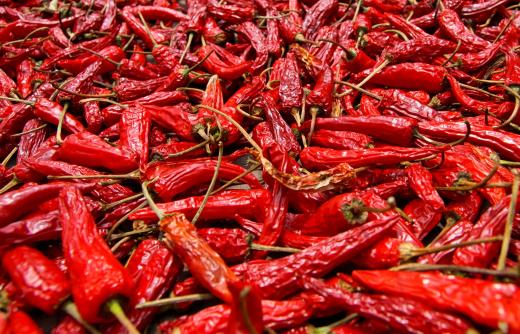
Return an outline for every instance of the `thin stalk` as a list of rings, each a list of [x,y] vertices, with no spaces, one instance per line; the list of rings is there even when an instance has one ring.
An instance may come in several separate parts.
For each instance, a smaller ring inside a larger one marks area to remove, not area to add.
[[[193,218],[191,222],[192,224],[196,224],[197,221],[202,213],[205,206],[209,198],[209,197],[213,190],[217,180],[222,160],[223,152],[223,143],[219,141],[218,146],[219,149],[218,154],[217,162],[214,173],[209,186],[208,188],[201,204]]]
[[[507,91],[513,95],[515,99],[515,103],[513,111],[509,117],[504,122],[499,125],[492,127],[496,129],[504,127],[512,123],[516,118],[520,109],[520,96],[512,89],[507,86],[503,85],[502,85]]]
[[[239,304],[240,312],[241,314],[247,330],[250,334],[258,334],[251,321],[247,308],[247,296],[250,292],[252,288],[248,286],[243,289],[242,290],[239,295]]]
[[[493,177],[498,170],[500,166],[499,164],[496,164],[490,172],[481,181],[477,183],[473,183],[469,185],[465,186],[442,187],[436,187],[437,190],[458,191],[468,191],[480,188],[485,186],[488,181]]]
[[[45,128],[47,125],[48,124],[44,124],[36,128],[22,132],[11,135],[11,137],[18,137],[23,136],[23,135],[32,133]]]
[[[249,174],[258,168],[261,164],[256,162],[254,165],[247,170],[242,173],[234,178],[228,181],[220,187],[212,192],[211,195],[213,195],[225,189],[229,186],[235,182],[239,180],[245,176]]]
[[[503,97],[500,96],[489,92],[483,89],[469,85],[463,83],[459,83],[461,87],[471,90],[477,91],[492,97],[503,100]]]
[[[115,240],[127,237],[127,236],[131,236],[144,234],[152,232],[157,231],[157,228],[146,228],[148,229],[135,230],[112,235],[111,240]]]
[[[172,305],[180,303],[196,301],[202,301],[214,299],[214,295],[207,293],[203,293],[199,294],[193,294],[173,297],[160,299],[152,301],[144,302],[136,305],[136,309],[148,308],[151,307],[158,307]]]
[[[351,21],[353,24],[356,21],[360,11],[363,4],[363,0],[358,0],[357,3],[356,9],[355,10],[354,15]]]
[[[104,102],[116,105],[120,107],[125,109],[128,108],[128,105],[119,103],[111,100],[110,99],[102,98],[92,97],[90,98],[86,98],[79,101],[80,105],[81,104],[94,101],[100,102]]]
[[[182,151],[174,153],[168,155],[167,158],[175,158],[191,152],[203,147],[207,144],[209,143],[209,139],[206,139],[206,140],[191,147]]]
[[[509,27],[515,18],[515,14],[513,14],[510,18],[505,26],[504,26],[496,37],[493,42],[493,44],[497,42],[504,33]]]
[[[147,205],[147,202],[143,202],[138,206],[130,211],[118,220],[110,229],[107,234],[105,239],[109,241],[112,240],[112,236],[115,230],[123,223],[127,220],[130,215],[139,210],[143,208]]]
[[[351,83],[345,81],[337,80],[336,83],[339,84],[345,85],[358,91],[379,101],[381,101],[383,98],[380,96]]]
[[[158,46],[157,42],[155,40],[152,35],[148,25],[141,12],[139,12],[138,15],[143,25],[144,29],[152,42],[152,43],[154,46],[154,47]]]
[[[101,54],[100,53],[85,47],[80,47],[79,49],[86,51],[95,55],[112,64],[117,67],[118,69],[121,65],[122,64],[109,58]]]
[[[307,138],[307,145],[311,145],[312,136],[314,132],[315,128],[317,115],[319,111],[320,110],[316,107],[311,107],[310,109],[311,119],[311,123],[309,132]]]
[[[506,261],[511,239],[512,230],[516,212],[516,205],[518,198],[520,182],[520,175],[517,171],[513,170],[514,178],[512,187],[511,200],[506,222],[504,232],[500,253],[497,266],[497,270],[504,270],[506,265]]]
[[[438,270],[447,271],[456,271],[474,274],[488,275],[498,277],[519,278],[520,274],[514,271],[502,270],[503,271],[483,268],[464,266],[451,265],[447,264],[428,264],[413,263],[409,264],[405,264],[395,267],[389,269],[395,271],[409,270],[412,271],[434,271]]]
[[[252,115],[244,111],[242,108],[245,105],[241,104],[240,104],[235,107],[235,108],[237,111],[245,117],[258,121],[262,121],[264,120],[260,117]]]
[[[0,195],[5,193],[6,192],[10,190],[22,182],[15,177],[13,177],[7,184],[0,189]]]
[[[315,328],[312,332],[312,334],[327,334],[332,333],[332,330],[337,327],[344,324],[348,323],[358,317],[358,313],[352,313],[346,317],[326,326]]]
[[[140,178],[139,173],[135,171],[127,174],[107,174],[85,175],[64,175],[60,176],[50,175],[46,178],[51,179],[136,179],[136,180]]]
[[[441,66],[445,66],[449,63],[450,63],[453,58],[460,48],[462,43],[460,39],[458,39],[457,42],[456,48],[454,50],[449,56],[446,60]]]
[[[103,209],[104,211],[109,210],[121,204],[123,204],[131,201],[135,199],[141,198],[144,195],[140,193],[133,195],[114,202],[108,204],[103,206]]]
[[[56,142],[59,146],[60,145],[63,143],[62,135],[61,137],[62,131],[62,129],[65,116],[66,113],[69,105],[67,102],[64,106],[59,118],[56,135]]]
[[[128,235],[127,237],[120,239],[115,245],[110,248],[110,251],[113,253],[122,245],[126,242],[131,239]]]
[[[1,164],[1,165],[6,166],[8,166],[7,165],[11,159],[16,153],[18,151],[18,147],[14,147],[11,151],[4,159]]]
[[[163,219],[165,215],[163,211],[159,209],[155,202],[153,200],[148,190],[148,185],[156,181],[157,177],[154,180],[148,181],[143,182],[141,186],[142,186],[142,191],[151,209],[155,212],[159,219]]]
[[[254,243],[250,244],[250,249],[254,250],[265,251],[276,252],[293,253],[297,253],[301,251],[301,249],[294,248],[290,247],[286,247],[270,246]]]
[[[186,45],[181,55],[179,62],[179,64],[182,64],[191,45],[194,38],[195,33],[191,31],[191,32],[188,33],[188,40]]]
[[[409,39],[404,32],[401,31],[396,29],[388,29],[383,31],[384,32],[391,32],[396,34],[400,37],[405,41],[409,41]]]
[[[73,318],[74,319],[84,327],[89,332],[92,334],[100,334],[102,333],[85,321],[81,316],[75,304],[71,301],[67,301],[62,307],[63,311]]]
[[[375,68],[368,76],[359,83],[356,85],[359,89],[371,79],[385,67],[390,63],[390,61],[386,59],[382,62],[382,63]]]
[[[127,317],[124,312],[118,300],[114,299],[110,299],[106,304],[107,308],[126,329],[130,334],[140,334],[140,333],[134,325]]]

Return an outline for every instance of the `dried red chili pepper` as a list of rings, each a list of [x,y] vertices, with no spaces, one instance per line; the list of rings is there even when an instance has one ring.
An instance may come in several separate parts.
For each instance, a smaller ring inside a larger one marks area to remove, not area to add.
[[[63,251],[71,280],[72,292],[73,299],[83,319],[91,323],[98,323],[104,319],[103,305],[115,298],[122,296],[130,298],[133,292],[133,283],[128,273],[113,255],[105,242],[99,234],[93,218],[88,209],[82,196],[75,187],[65,187],[60,194],[60,220],[63,229],[62,233]]]
[[[15,310],[10,312],[8,316],[6,329],[6,333],[13,334],[44,334],[43,330],[33,321],[29,315],[24,312],[20,310]]]
[[[353,278],[373,290],[390,294],[408,297],[427,303],[438,310],[453,311],[467,316],[476,322],[496,329],[500,322],[506,322],[511,331],[516,331],[519,327],[518,313],[507,311],[518,308],[518,299],[519,291],[517,286],[513,284],[493,282],[470,278],[465,278],[434,273],[407,272],[401,271],[353,271]],[[450,292],[457,288],[459,298],[452,298]]]
[[[227,302],[232,302],[232,297],[226,282],[232,282],[237,279],[234,273],[229,269],[220,256],[201,239],[197,236],[196,229],[186,218],[183,214],[175,214],[164,218],[160,222],[161,228],[164,232],[169,245],[188,267],[193,276],[204,286],[219,298]]]
[[[24,296],[24,300],[30,305],[42,310],[48,314],[53,314],[60,305],[69,296],[71,288],[69,280],[60,270],[53,261],[49,259],[39,251],[33,248],[26,246],[19,246],[6,252],[2,258],[2,263],[3,269],[7,272],[14,283],[20,289]]]

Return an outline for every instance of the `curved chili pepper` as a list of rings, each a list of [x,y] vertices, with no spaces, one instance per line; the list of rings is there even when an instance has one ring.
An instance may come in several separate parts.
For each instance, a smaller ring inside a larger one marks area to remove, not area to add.
[[[445,34],[455,41],[460,40],[464,46],[470,50],[481,50],[490,47],[490,43],[472,33],[463,23],[458,14],[454,10],[450,9],[446,9],[438,14],[438,22],[440,27]]]
[[[438,273],[430,273],[395,271],[353,271],[353,278],[373,290],[390,294],[408,297],[424,302],[439,310],[452,311],[466,315],[476,322],[495,329],[501,321],[505,321],[512,332],[517,331],[520,327],[520,321],[518,313],[508,311],[518,309],[518,299],[519,291],[517,285],[505,283],[497,283],[476,279],[445,275]],[[452,289],[456,289],[459,298],[452,298]]]
[[[413,200],[406,205],[403,210],[413,221],[411,227],[415,235],[419,240],[423,240],[428,234],[431,230],[437,226],[440,221],[442,216],[441,212],[437,209],[431,206],[431,204],[424,200]],[[410,178],[410,183],[413,184],[413,178]]]
[[[13,222],[0,228],[0,235],[5,245],[18,244],[22,243],[27,244],[43,241],[58,239],[61,234],[61,229],[58,218],[59,215],[57,210],[53,211],[45,212],[37,212],[24,219]]]
[[[119,143],[121,147],[133,153],[137,156],[139,163],[139,167],[143,169],[148,160],[150,125],[151,120],[149,115],[142,105],[137,103],[124,111],[121,118],[119,130],[120,130],[120,139]]]
[[[302,104],[303,94],[303,90],[301,81],[299,75],[298,62],[297,64],[296,58],[293,52],[289,52],[286,57],[280,64],[280,78],[279,93],[280,105],[282,109],[290,110],[292,108],[298,108]]]
[[[325,24],[325,23],[333,14],[337,9],[338,5],[338,1],[334,0],[322,0],[315,2],[313,6],[308,10],[303,21],[302,26],[303,32],[307,38],[314,39],[314,36],[318,29]]]
[[[251,70],[252,63],[249,61],[244,61],[239,64],[231,65],[224,62],[215,52],[216,45],[207,45],[202,47],[198,50],[198,54],[201,59],[205,59],[202,65],[209,73],[215,74],[222,78],[226,80],[234,80],[238,78],[245,73]]]
[[[121,148],[113,147],[97,136],[87,132],[82,132],[70,135],[66,137],[56,154],[61,160],[89,167],[99,167],[106,168],[117,173],[129,172],[137,168],[138,166],[134,153],[122,147]]]
[[[358,313],[366,317],[383,321],[395,330],[405,332],[415,333],[444,331],[452,333],[466,333],[470,327],[469,323],[461,318],[434,310],[426,304],[402,297],[359,293],[353,293],[335,288],[330,287],[324,283],[316,279],[308,277],[303,277],[303,285],[324,296],[333,300],[344,308],[350,312]]]
[[[18,246],[5,253],[2,258],[2,265],[15,284],[22,292],[27,303],[49,314],[53,314],[63,301],[69,296],[71,288],[68,278],[60,270],[53,261],[49,259],[39,251],[33,248],[26,246]]]
[[[304,148],[301,152],[300,158],[304,166],[311,169],[322,169],[331,168],[341,163],[347,163],[353,167],[358,167],[376,165],[393,165],[405,161],[411,161],[426,158],[439,153],[447,149],[445,147],[404,148],[387,146],[383,148],[378,148],[354,150],[339,150],[311,147]]]
[[[84,198],[75,187],[65,187],[60,194],[60,220],[63,229],[62,233],[63,251],[71,280],[73,299],[81,315],[87,322],[96,323],[103,320],[103,305],[111,299],[120,296],[131,297],[133,292],[133,283],[128,273],[112,254],[106,243],[99,234],[92,216],[86,206]]]
[[[161,228],[164,232],[169,245],[187,266],[194,277],[204,286],[219,298],[227,302],[231,302],[232,298],[231,294],[227,286],[227,282],[231,282],[237,279],[235,275],[226,265],[220,256],[213,250],[201,239],[197,235],[195,227],[189,222],[183,214],[176,214],[166,217],[160,221]]]
[[[345,116],[336,118],[316,118],[316,129],[322,129],[338,131],[352,131],[371,136],[377,139],[401,146],[410,146],[413,138],[413,130],[416,125],[416,121],[401,117],[397,118],[388,116],[360,116],[358,117]],[[310,121],[306,121],[299,130],[308,130],[310,127]]]
[[[63,112],[63,107],[59,103],[49,100],[45,98],[39,98],[34,106],[34,115],[47,122],[57,126],[59,122],[61,115]],[[65,113],[62,124],[63,124],[63,129],[71,133],[77,133],[85,131],[85,128],[81,122],[74,116],[69,113]]]
[[[253,332],[254,333],[261,333],[264,329],[261,298],[258,289],[253,285],[249,285],[240,281],[238,281],[229,283],[228,285],[233,296],[233,301],[231,305],[231,313],[230,311],[228,326],[226,330],[227,333],[246,334]]]
[[[420,164],[411,164],[406,170],[408,177],[410,181],[410,185],[413,191],[423,200],[428,204],[432,206],[434,210],[440,211],[444,210],[444,203],[442,199],[434,187],[431,174],[427,169]]]

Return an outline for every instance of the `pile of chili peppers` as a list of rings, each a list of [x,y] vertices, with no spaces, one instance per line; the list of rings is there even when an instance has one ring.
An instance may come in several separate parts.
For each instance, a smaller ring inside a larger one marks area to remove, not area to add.
[[[479,333],[520,333],[520,198],[520,7],[515,0],[185,0],[48,0],[0,1],[0,333],[44,333],[74,333]]]

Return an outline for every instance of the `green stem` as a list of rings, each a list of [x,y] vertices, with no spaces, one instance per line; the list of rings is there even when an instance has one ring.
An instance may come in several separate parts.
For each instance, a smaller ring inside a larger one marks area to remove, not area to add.
[[[159,209],[157,205],[152,198],[148,190],[148,185],[156,181],[157,179],[156,177],[154,180],[148,181],[143,182],[141,186],[142,186],[142,191],[151,209],[155,212],[159,219],[163,219],[165,215],[163,211]]]
[[[127,317],[124,312],[118,300],[114,299],[107,301],[106,306],[108,309],[126,329],[130,334],[140,334],[140,333],[134,325]]]
[[[100,334],[102,333],[85,321],[81,316],[75,304],[71,301],[67,301],[62,307],[63,311],[69,315],[73,318],[92,334]]]
[[[520,180],[520,174],[514,170],[514,177],[511,196],[510,205],[504,230],[503,240],[502,242],[501,249],[497,266],[497,270],[505,270],[507,256],[511,239],[512,229],[515,217],[516,211],[516,204],[518,199]]]
[[[208,293],[203,293],[201,294],[195,294],[165,298],[152,301],[144,302],[136,305],[136,309],[139,309],[153,307],[157,307],[171,305],[186,302],[199,301],[215,299],[213,295]]]
[[[191,222],[192,224],[196,224],[196,223],[202,212],[209,198],[209,197],[213,190],[217,180],[222,160],[223,152],[223,143],[219,141],[218,145],[219,149],[218,155],[217,162],[214,173],[212,179],[201,204],[201,205],[194,216]]]

